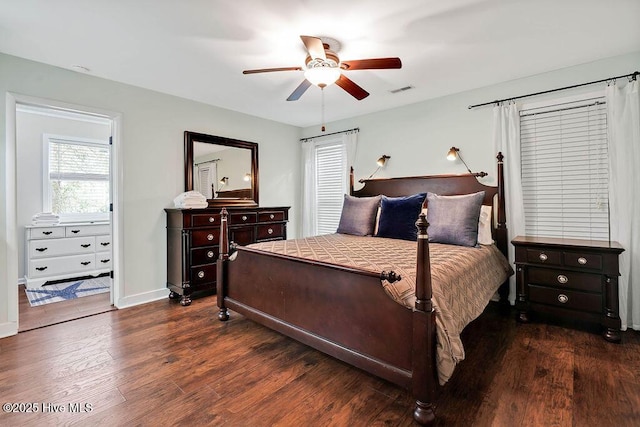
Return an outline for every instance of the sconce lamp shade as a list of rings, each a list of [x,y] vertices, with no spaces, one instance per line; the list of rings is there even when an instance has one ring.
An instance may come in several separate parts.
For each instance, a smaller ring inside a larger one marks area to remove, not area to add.
[[[454,161],[458,156],[459,148],[453,147],[452,146],[447,155],[447,160],[452,161]]]
[[[225,185],[228,184],[229,177],[225,177],[227,176],[224,177],[219,180],[219,182],[221,185]]]
[[[383,167],[386,163],[387,159],[388,159],[391,157],[387,155],[383,155],[377,160],[377,164],[379,167]]]

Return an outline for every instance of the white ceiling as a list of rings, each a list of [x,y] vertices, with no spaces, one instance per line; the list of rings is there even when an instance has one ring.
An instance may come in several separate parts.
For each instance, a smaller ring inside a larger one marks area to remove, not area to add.
[[[631,0],[205,0],[0,0],[0,52],[70,69],[76,64],[88,68],[90,74],[297,126],[309,126],[321,123],[321,90],[313,86],[295,103],[285,100],[304,78],[301,71],[243,75],[244,69],[303,65],[306,53],[298,35],[327,36],[342,43],[338,54],[342,60],[400,56],[404,68],[397,70],[352,70],[345,74],[372,95],[359,102],[335,85],[325,88],[326,122],[334,121],[608,57],[640,51],[640,0]],[[415,89],[394,94],[389,91],[410,85]]]

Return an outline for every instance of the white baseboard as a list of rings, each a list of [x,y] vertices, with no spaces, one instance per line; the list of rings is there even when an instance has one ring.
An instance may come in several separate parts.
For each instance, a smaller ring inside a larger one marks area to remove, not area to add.
[[[15,335],[18,333],[18,326],[16,322],[8,322],[0,324],[0,338],[3,338]]]
[[[23,277],[22,277],[18,279],[18,286],[21,285],[25,285],[26,287],[26,279]]]
[[[115,306],[119,309],[127,308],[163,299],[168,298],[169,292],[165,287],[160,289],[156,290],[133,295],[122,298],[115,302]]]

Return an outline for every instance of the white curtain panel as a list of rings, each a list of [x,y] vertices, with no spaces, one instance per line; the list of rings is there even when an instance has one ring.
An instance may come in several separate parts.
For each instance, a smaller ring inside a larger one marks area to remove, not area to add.
[[[640,83],[635,80],[620,88],[615,84],[607,86],[606,93],[609,147],[609,194],[611,230],[611,239],[620,243],[626,250],[620,255],[619,306],[622,330],[629,328],[640,330],[640,174],[638,170],[640,163]]]
[[[520,137],[520,120],[518,108],[515,103],[511,102],[506,105],[497,105],[493,111],[493,130],[494,152],[502,152],[504,159],[505,192],[506,204],[506,218],[509,240],[519,235],[524,235],[524,211],[521,180]],[[509,280],[510,287],[509,300],[511,304],[515,304],[516,294],[516,278],[513,274]],[[513,263],[515,256],[513,244],[508,245],[509,262]]]
[[[316,218],[317,214],[316,203],[316,177],[315,146],[313,140],[309,140],[302,142],[303,183],[302,188],[302,237],[309,237],[317,234],[316,229]]]
[[[345,188],[349,189],[350,175],[350,170],[354,163],[356,156],[357,151],[358,133],[360,133],[356,130],[347,132],[342,135],[343,149],[343,158],[346,159],[345,182],[346,184]]]

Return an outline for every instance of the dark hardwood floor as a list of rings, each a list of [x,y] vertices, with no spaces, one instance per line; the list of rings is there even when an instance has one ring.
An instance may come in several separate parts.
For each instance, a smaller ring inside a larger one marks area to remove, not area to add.
[[[81,297],[75,299],[31,307],[25,293],[25,288],[23,284],[18,287],[19,315],[19,332],[24,332],[29,330],[51,325],[101,313],[115,309],[110,302],[110,293],[105,293]]]
[[[413,425],[410,393],[313,350],[234,314],[227,324],[216,320],[215,297],[204,297],[185,307],[167,300],[105,313],[30,331],[0,340],[0,394],[3,402],[37,403],[38,413],[0,413],[0,425],[103,425],[116,426],[131,425],[326,426]],[[493,305],[464,331],[467,359],[459,365],[451,381],[441,389],[437,402],[438,426],[640,426],[640,334],[630,331],[623,333],[622,345],[606,343],[596,332],[541,323],[518,325],[512,316],[503,316]],[[61,406],[65,412],[52,412]]]

